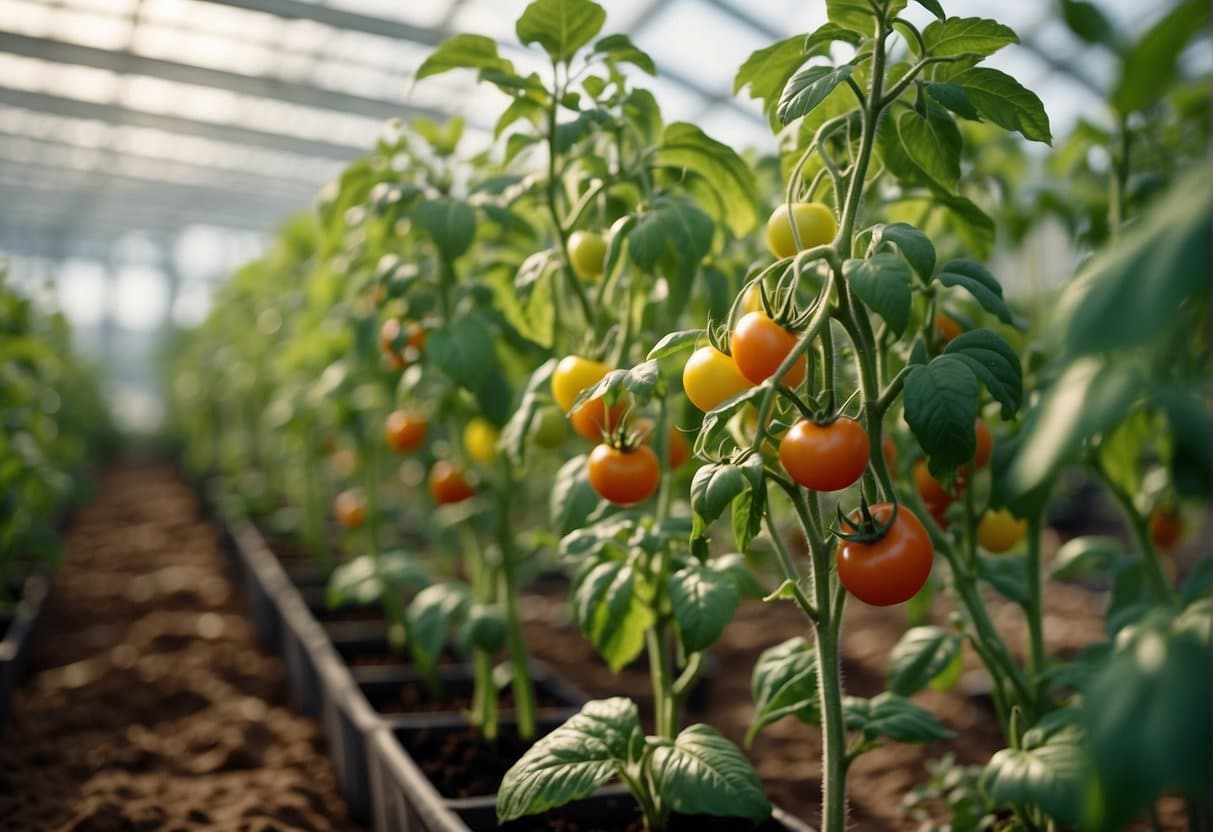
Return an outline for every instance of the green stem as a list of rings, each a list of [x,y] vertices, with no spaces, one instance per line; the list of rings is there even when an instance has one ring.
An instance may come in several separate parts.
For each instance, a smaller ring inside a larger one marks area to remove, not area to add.
[[[1043,529],[1043,514],[1038,510],[1028,521],[1027,556],[1027,580],[1028,602],[1025,610],[1029,632],[1029,670],[1036,687],[1036,695],[1040,694],[1040,678],[1045,668],[1046,658],[1043,630],[1043,614],[1041,568],[1041,537]]]
[[[559,241],[562,257],[562,271],[566,278],[565,284],[571,288],[585,317],[587,325],[592,327],[595,320],[589,299],[577,276],[573,273],[570,264],[568,245],[568,233],[561,218],[558,204],[560,181],[558,177],[557,164],[558,155],[555,142],[559,104],[562,93],[558,79],[558,63],[553,59],[552,64],[554,88],[548,113],[547,128],[548,157],[547,204],[553,227]]]
[[[493,677],[492,654],[478,646],[473,653],[473,696],[472,719],[484,740],[491,742],[496,740],[498,733],[498,699]],[[482,603],[490,604],[494,601],[495,577],[478,538],[470,526],[465,525],[460,528],[463,545],[466,551],[465,558],[475,597]]]
[[[1089,461],[1089,467],[1103,483],[1121,509],[1128,524],[1138,549],[1141,553],[1146,580],[1155,596],[1159,601],[1171,603],[1175,601],[1175,595],[1168,584],[1165,574],[1162,569],[1160,557],[1149,532],[1149,519],[1136,509],[1132,495],[1123,489],[1110,477],[1097,458],[1092,456]]]
[[[1130,138],[1127,122],[1127,117],[1122,115],[1117,120],[1115,139],[1115,144],[1111,152],[1113,167],[1112,175],[1109,180],[1109,235],[1114,241],[1119,235],[1120,228],[1126,217],[1126,194],[1130,165]]]
[[[510,504],[511,490],[508,485],[513,483],[512,468],[508,456],[502,461],[504,480],[508,487],[498,490],[500,504],[499,509],[498,535],[502,554],[499,593],[503,597],[506,622],[506,642],[511,664],[512,681],[519,732],[524,739],[534,737],[536,729],[536,708],[533,682],[530,673],[528,657],[518,609],[518,582],[516,570],[518,559],[514,544],[514,537],[510,528]]]

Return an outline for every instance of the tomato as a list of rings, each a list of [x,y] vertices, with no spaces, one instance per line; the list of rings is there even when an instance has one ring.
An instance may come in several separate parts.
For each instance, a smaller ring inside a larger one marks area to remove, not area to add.
[[[1149,533],[1152,540],[1159,549],[1166,550],[1170,549],[1176,545],[1183,536],[1183,527],[1178,513],[1173,509],[1159,506],[1151,515],[1149,519]]]
[[[781,327],[763,312],[750,312],[743,316],[737,323],[732,334],[731,343],[733,358],[742,375],[755,384],[761,383],[772,376],[797,343],[797,336]],[[794,388],[804,381],[807,364],[806,358],[802,355],[785,374],[782,380],[785,385]]]
[[[468,482],[463,471],[449,460],[441,459],[432,464],[428,477],[428,488],[434,500],[439,504],[448,504],[460,502],[475,495],[475,491]]]
[[[964,668],[964,651],[962,642],[961,648],[943,670],[929,681],[928,685],[934,690],[941,692],[946,692],[952,689],[960,679]]]
[[[356,454],[348,448],[342,448],[334,452],[329,459],[330,468],[337,477],[342,478],[349,478],[356,472],[358,462]]]
[[[610,370],[608,366],[600,362],[574,355],[570,355],[562,359],[557,365],[552,375],[551,386],[553,398],[562,412],[567,414],[578,396],[583,390],[599,382]]]
[[[388,415],[385,427],[385,437],[388,445],[399,454],[415,450],[421,446],[426,438],[428,426],[426,419],[403,410],[396,410]]]
[[[919,458],[914,464],[912,475],[919,494],[925,504],[932,509],[939,505],[945,508],[953,501],[963,495],[966,485],[962,472],[958,472],[953,482],[952,492],[947,491],[940,482],[930,474],[927,461]]]
[[[543,407],[533,416],[531,424],[531,440],[536,446],[547,449],[553,449],[561,446],[565,440],[567,433],[566,421],[564,417],[557,409],[550,407]]]
[[[827,425],[820,425],[804,420],[794,425],[781,440],[779,446],[780,461],[793,480],[805,487],[817,491],[836,491],[850,486],[862,476],[870,457],[869,437],[857,421],[842,417]]]
[[[571,234],[568,241],[568,248],[570,264],[575,274],[585,280],[596,280],[602,276],[604,269],[604,263],[607,251],[607,243],[601,235],[593,232],[578,230]]]
[[[671,426],[667,433],[667,462],[669,470],[675,470],[680,467],[690,458],[691,450],[686,438],[680,430],[675,427]],[[644,436],[644,444],[650,444],[654,427],[653,422],[646,418],[637,421],[634,426],[634,430]]]
[[[403,326],[400,321],[394,318],[388,318],[382,325],[379,336],[380,345],[385,354],[390,365],[396,369],[401,369],[420,355],[426,341],[426,332],[419,322],[413,321],[406,321]],[[405,342],[402,348],[397,348],[403,331]]]
[[[792,212],[800,242],[799,251],[831,243],[835,237],[837,226],[834,215],[829,207],[821,203],[793,203]],[[766,225],[766,242],[771,253],[778,258],[790,257],[798,252],[789,217],[787,203],[781,203],[772,213]]]
[[[356,489],[348,489],[339,493],[334,500],[333,510],[335,518],[341,526],[349,530],[355,530],[360,528],[364,525],[366,517],[366,509],[365,500],[360,490]]]
[[[943,313],[936,314],[935,322],[936,334],[941,345],[945,346],[952,340],[964,332],[963,327],[954,319]]]
[[[887,606],[907,601],[921,589],[929,577],[933,560],[933,548],[929,535],[917,517],[905,505],[897,509],[897,518],[882,538],[871,542],[842,540],[836,552],[838,577],[847,591],[863,602],[875,606]],[[888,502],[870,506],[870,513],[877,521],[888,522],[894,506]],[[860,516],[857,511],[851,518],[857,522]]]
[[[591,485],[600,496],[614,504],[627,505],[642,502],[655,492],[660,478],[659,463],[657,456],[650,446],[644,445],[628,450],[619,449],[605,443],[599,445],[591,452],[588,463],[588,474]]]
[[[743,392],[753,386],[738,368],[733,358],[710,345],[706,345],[696,350],[690,357],[684,367],[682,378],[684,390],[692,403],[700,410],[706,412],[712,410],[723,402]]]
[[[496,457],[496,447],[499,436],[499,432],[497,428],[485,419],[477,417],[469,421],[464,431],[464,447],[469,457],[475,461],[484,464],[490,464]]]
[[[896,464],[898,456],[897,447],[895,442],[891,437],[886,435],[882,440],[882,450],[888,467],[891,471],[896,468]]]
[[[624,403],[620,402],[610,409],[609,418],[603,398],[597,398],[589,401],[570,414],[570,420],[576,433],[586,439],[594,442],[601,441],[604,435],[611,435],[617,430],[626,410]]]
[[[977,531],[978,542],[981,547],[994,554],[1001,554],[1014,548],[1024,537],[1027,531],[1027,522],[1012,515],[1009,511],[1001,509],[987,512],[980,520]]]
[[[990,431],[983,421],[979,419],[975,424],[976,449],[974,459],[975,466],[979,469],[984,468],[988,463],[992,452],[993,444],[993,440]]]
[[[766,313],[762,302],[760,286],[756,283],[745,290],[742,300],[742,313],[760,312]]]

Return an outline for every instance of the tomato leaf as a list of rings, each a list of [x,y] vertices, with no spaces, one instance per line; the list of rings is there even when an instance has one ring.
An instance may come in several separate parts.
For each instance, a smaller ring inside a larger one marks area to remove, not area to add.
[[[1014,319],[1004,299],[1001,284],[985,267],[976,261],[965,259],[956,259],[948,262],[941,266],[939,276],[940,282],[949,287],[960,286],[976,299],[983,309],[995,315],[1004,323],[1014,325]]]
[[[938,0],[915,0],[917,3],[930,12],[937,18],[941,20],[945,18],[945,12]]]
[[[1048,117],[1039,98],[1010,76],[998,70],[987,67],[972,67],[944,80],[964,88],[968,101],[986,118],[1005,129],[1021,133],[1026,139],[1051,144],[1052,138]]]
[[[430,331],[427,337],[425,351],[427,358],[448,377],[471,392],[476,393],[493,372],[497,364],[493,339],[483,321],[473,316],[456,317],[447,325]]]
[[[809,57],[828,53],[830,44],[836,41],[857,45],[860,39],[858,35],[833,23],[826,23],[809,35],[797,35],[777,42],[768,47],[753,52],[742,65],[735,76],[733,91],[735,95],[748,85],[750,97],[762,101],[764,111],[774,127],[776,123],[776,109],[780,95],[791,77]]]
[[[664,195],[655,198],[649,210],[640,216],[628,237],[628,252],[633,263],[646,271],[653,271],[664,253],[671,252],[677,258],[678,274],[688,279],[698,267],[700,261],[710,250],[715,228],[711,219],[691,199]]]
[[[758,222],[757,202],[757,184],[749,166],[732,148],[707,136],[698,126],[684,122],[675,122],[666,127],[654,156],[655,164],[662,167],[677,168],[699,174],[715,192],[718,199],[721,218],[735,236],[742,236],[750,231]]]
[[[925,86],[928,94],[937,102],[954,113],[969,120],[980,121],[981,115],[968,99],[963,87],[952,83],[944,82],[928,82]]]
[[[1171,88],[1179,55],[1191,40],[1206,29],[1209,17],[1209,5],[1201,0],[1186,0],[1176,6],[1153,26],[1129,52],[1124,61],[1120,79],[1111,96],[1113,106],[1124,116],[1141,109],[1156,101]]]
[[[421,202],[412,210],[412,215],[416,222],[428,233],[444,260],[451,262],[467,251],[475,235],[476,227],[476,213],[468,203],[447,197],[440,197]]]
[[[608,560],[594,566],[575,587],[572,598],[574,617],[585,636],[606,660],[612,671],[616,672],[639,656],[644,646],[645,633],[654,623],[653,611],[636,595],[636,570],[627,562]]]
[[[929,471],[937,478],[945,478],[972,458],[977,448],[973,426],[978,414],[978,380],[965,360],[955,355],[941,355],[928,364],[913,366],[906,377],[904,389],[904,417],[929,459]]]
[[[500,650],[505,643],[506,625],[504,614],[500,606],[474,602],[468,606],[465,616],[456,633],[455,644],[459,651],[466,654],[474,648],[494,653]]]
[[[995,225],[993,219],[971,200],[958,194],[952,194],[936,189],[932,199],[945,207],[951,216],[953,228],[972,252],[979,257],[988,257],[992,251],[995,237]]]
[[[936,260],[936,251],[934,245],[924,232],[907,223],[899,222],[875,227],[872,238],[874,246],[893,246],[920,277],[924,283],[929,281],[934,272]]]
[[[913,109],[902,113],[897,120],[897,127],[905,153],[933,182],[950,192],[955,191],[960,174],[960,163],[963,142],[959,129],[949,114],[937,107],[929,107],[926,118]]]
[[[668,357],[694,348],[696,342],[704,336],[706,330],[700,329],[671,332],[665,335],[658,342],[647,354],[646,360],[653,361]]]
[[[1121,51],[1123,44],[1123,37],[1109,18],[1094,4],[1085,0],[1062,0],[1061,6],[1064,20],[1070,31],[1088,43],[1106,46],[1116,51]]]
[[[820,723],[816,656],[814,650],[803,637],[796,636],[766,650],[760,655],[752,671],[751,692],[755,707],[754,720],[747,732],[745,741],[748,746],[764,727],[792,714],[808,724]]]
[[[468,587],[461,583],[450,581],[428,586],[417,593],[407,609],[408,627],[408,646],[415,662],[424,670],[435,667],[449,634],[462,619],[472,600]]]
[[[911,270],[904,260],[890,252],[878,252],[866,260],[850,259],[844,263],[844,277],[862,302],[882,317],[896,335],[900,335],[904,332],[909,320],[912,298],[910,287]]]
[[[663,739],[657,741],[651,752],[648,768],[654,787],[664,806],[682,814],[748,818],[757,821],[770,815],[771,809],[757,772],[737,747],[709,725],[695,724],[683,730],[673,742]]]
[[[733,616],[740,599],[737,583],[727,575],[695,562],[672,574],[667,585],[671,607],[681,643],[687,652],[700,652],[714,643]]]
[[[908,630],[893,648],[890,654],[887,675],[887,687],[891,692],[904,696],[910,696],[924,688],[933,679],[946,669],[963,647],[963,637],[958,633],[936,626],[920,626]]]
[[[1027,585],[1027,575],[1026,556],[1021,553],[1010,553],[1001,555],[978,554],[977,575],[986,581],[1005,597],[1025,608],[1029,601]]]
[[[952,56],[969,55],[990,56],[1008,44],[1019,43],[1018,38],[1012,29],[994,20],[976,17],[964,18],[953,17],[930,22],[922,33],[929,54],[933,56]]]
[[[751,487],[750,481],[739,465],[728,463],[704,465],[696,471],[691,484],[691,504],[694,520],[691,536],[698,537],[703,536],[710,525],[718,519],[736,498]]]
[[[497,818],[501,824],[525,815],[536,814],[588,796],[615,776],[629,761],[629,749],[635,745],[641,735],[636,705],[630,699],[616,698],[588,701],[579,712],[549,734],[539,740],[506,772],[496,797]]]
[[[600,498],[589,482],[587,473],[588,457],[584,453],[572,458],[562,465],[555,478],[549,500],[549,515],[553,532],[561,537],[582,526],[589,517],[600,506]]]
[[[1094,576],[1108,574],[1129,561],[1132,556],[1128,554],[1120,541],[1112,537],[1091,535],[1073,538],[1061,546],[1053,560],[1052,567],[1052,577],[1059,579],[1088,579]]]
[[[999,805],[1031,804],[1039,806],[1052,817],[1061,822],[1072,822],[1080,817],[1089,778],[1089,762],[1074,734],[1068,731],[1055,741],[1033,749],[1004,749],[996,753],[986,766],[981,779],[982,789]]]
[[[336,607],[346,603],[366,605],[376,602],[387,593],[401,593],[429,585],[432,580],[423,566],[414,556],[402,550],[394,550],[377,556],[363,555],[334,568],[327,585],[326,598],[329,607]]]
[[[820,66],[809,66],[797,72],[788,82],[782,92],[776,111],[780,122],[786,125],[798,118],[805,116],[820,104],[835,88],[852,74],[856,66],[849,63],[838,67]]]
[[[509,61],[499,56],[496,41],[488,37],[471,34],[460,34],[449,38],[439,45],[425,60],[418,69],[415,78],[419,80],[459,68],[513,72],[513,66]]]
[[[653,76],[657,74],[655,63],[650,55],[637,47],[626,34],[616,33],[605,37],[596,42],[593,48],[594,53],[603,55],[609,60],[617,64],[622,63],[629,63],[635,65],[647,74]]]
[[[523,45],[538,43],[554,61],[567,62],[582,47],[589,43],[601,29],[606,17],[605,9],[590,0],[534,0],[526,8],[516,23],[516,35]]]
[[[756,576],[747,563],[744,555],[736,553],[713,559],[710,563],[710,567],[719,573],[727,576],[736,586],[741,595],[754,598],[762,598],[766,593],[766,589]]]
[[[848,729],[861,731],[870,735],[881,735],[902,743],[922,743],[951,738],[955,734],[943,726],[931,712],[894,693],[884,692],[871,699],[848,696],[844,698],[843,705],[844,718]]]
[[[997,333],[987,329],[974,329],[963,333],[952,340],[947,346],[944,354],[962,359],[1002,407],[1001,413],[1004,420],[1012,419],[1022,405],[1023,389],[1023,376],[1019,358],[1010,345]]]
[[[876,19],[873,4],[865,0],[826,0],[827,14],[830,21],[840,26],[854,31],[869,37],[875,31]],[[890,20],[905,8],[906,0],[893,0],[887,4],[887,15]]]

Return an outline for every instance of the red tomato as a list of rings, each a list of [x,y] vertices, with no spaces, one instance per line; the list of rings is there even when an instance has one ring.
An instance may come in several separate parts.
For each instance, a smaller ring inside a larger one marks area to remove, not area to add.
[[[366,517],[366,510],[365,499],[360,491],[356,489],[349,489],[339,493],[335,499],[333,509],[335,517],[340,525],[349,530],[356,530],[364,525]]]
[[[1157,547],[1162,550],[1168,550],[1174,547],[1182,537],[1183,531],[1181,520],[1177,512],[1170,508],[1159,507],[1151,515],[1149,521],[1149,533],[1152,540]]]
[[[746,313],[737,323],[732,334],[731,347],[733,358],[742,375],[755,384],[761,383],[772,376],[797,343],[797,336],[780,326],[763,312],[755,311]],[[785,374],[782,383],[790,387],[795,387],[802,383],[806,375],[807,361],[802,355]]]
[[[886,435],[882,441],[882,450],[888,467],[891,471],[896,468],[896,464],[898,456],[897,447],[895,442],[891,437]]]
[[[426,437],[428,428],[427,421],[421,417],[403,410],[396,410],[389,414],[385,427],[385,437],[389,446],[398,453],[405,453],[416,449],[422,445]]]
[[[388,318],[382,325],[379,336],[380,345],[385,354],[390,365],[396,369],[402,369],[419,356],[426,340],[426,332],[419,322],[413,321],[406,321],[403,326],[400,321],[394,318]],[[401,348],[397,347],[403,331],[405,342]]]
[[[428,477],[428,485],[431,495],[437,504],[448,504],[460,502],[475,495],[475,490],[468,482],[462,469],[457,466],[449,460],[441,459],[432,464]]]
[[[602,440],[604,433],[610,435],[617,429],[626,410],[623,402],[617,403],[610,411],[609,418],[602,398],[597,398],[589,401],[570,414],[570,420],[576,433],[589,441],[597,442]]]
[[[982,420],[978,419],[975,425],[976,447],[974,462],[976,468],[980,469],[985,467],[988,463],[992,453],[993,443],[993,439],[988,428]]]
[[[870,457],[869,437],[857,421],[842,417],[827,425],[819,425],[803,420],[794,425],[780,441],[779,450],[780,461],[791,477],[802,486],[817,491],[836,491],[850,486],[862,476]]]
[[[943,313],[939,313],[936,317],[935,322],[936,332],[941,345],[945,346],[952,340],[964,332],[963,327],[954,319]]]
[[[604,443],[597,446],[590,455],[588,462],[588,474],[591,485],[600,496],[614,504],[629,505],[644,501],[656,491],[660,476],[659,463],[656,455],[648,445],[642,445],[630,450],[623,450]]]
[[[871,542],[841,541],[836,556],[839,579],[847,590],[858,599],[873,606],[887,606],[907,601],[921,589],[929,577],[933,560],[933,548],[929,535],[917,517],[903,505],[897,509],[897,518],[882,538]],[[869,507],[873,518],[886,523],[893,512],[893,504],[883,503]],[[860,516],[857,511],[851,518],[857,522]]]

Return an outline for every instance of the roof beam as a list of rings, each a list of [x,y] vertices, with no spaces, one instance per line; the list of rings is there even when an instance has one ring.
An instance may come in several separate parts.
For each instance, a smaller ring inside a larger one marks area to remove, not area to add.
[[[48,93],[38,93],[0,87],[0,105],[68,118],[99,121],[108,124],[124,124],[135,127],[176,133],[218,141],[335,160],[341,162],[353,160],[368,151],[371,143],[369,136],[366,148],[335,142],[298,138],[286,133],[272,133],[235,125],[228,125],[176,116],[156,114],[111,104],[103,104],[64,97]]]

